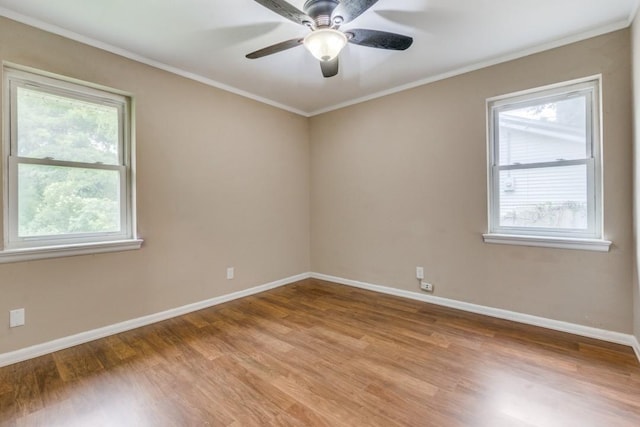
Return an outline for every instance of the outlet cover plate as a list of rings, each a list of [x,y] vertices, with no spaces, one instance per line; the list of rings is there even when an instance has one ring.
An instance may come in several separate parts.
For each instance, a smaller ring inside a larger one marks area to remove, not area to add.
[[[421,289],[424,291],[429,292],[433,292],[433,284],[426,282],[422,281],[420,285]]]
[[[25,310],[26,309],[22,308],[21,309],[11,310],[10,313],[10,327],[14,327],[23,326],[25,323]]]

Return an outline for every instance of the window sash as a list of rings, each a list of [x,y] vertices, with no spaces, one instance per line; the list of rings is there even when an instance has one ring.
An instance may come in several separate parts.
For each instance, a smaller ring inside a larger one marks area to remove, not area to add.
[[[570,92],[538,97],[530,100],[510,103],[497,103],[492,107],[494,133],[492,138],[495,145],[494,156],[492,159],[492,165],[500,164],[499,149],[500,141],[498,128],[500,128],[499,122],[501,113],[508,111],[520,109],[535,106],[546,103],[552,103],[575,98],[585,97],[586,113],[586,133],[585,138],[587,142],[586,147],[585,158],[592,158],[594,155],[593,133],[594,123],[593,119],[594,97],[594,87],[588,85],[588,87]]]
[[[5,89],[9,94],[8,100],[5,104],[9,124],[4,146],[5,181],[4,204],[4,249],[15,249],[125,240],[134,238],[133,198],[132,189],[131,156],[129,110],[129,101],[126,96],[74,83],[17,70],[5,68]],[[20,164],[32,164],[73,168],[117,171],[119,178],[119,196],[120,230],[115,232],[75,233],[21,237],[18,231],[18,168]],[[18,157],[17,123],[18,117],[17,90],[20,87],[96,104],[118,108],[118,164],[90,163],[46,158]]]
[[[599,77],[558,85],[545,89],[539,89],[510,96],[509,95],[488,101],[489,130],[488,134],[489,166],[488,175],[489,189],[489,233],[498,234],[521,235],[579,238],[602,238],[602,213],[600,140],[599,95]],[[501,195],[500,190],[500,171],[509,170],[526,170],[577,165],[586,165],[587,207],[587,230],[563,228],[502,226],[500,222]],[[499,116],[501,112],[569,99],[582,96],[586,97],[586,158],[580,159],[499,165],[500,144],[499,131]]]
[[[523,165],[493,166],[492,171],[492,192],[495,196],[493,197],[491,210],[492,214],[491,222],[493,226],[490,232],[498,234],[512,234],[525,235],[566,237],[570,236],[578,238],[590,238],[594,237],[593,231],[596,227],[597,221],[596,209],[597,203],[595,191],[595,165],[596,163],[594,159],[579,160],[539,163],[535,164]],[[586,165],[587,178],[587,229],[552,228],[546,227],[536,227],[530,226],[524,227],[500,225],[500,187],[499,172],[505,170],[530,170],[544,167],[548,168],[570,166],[576,165]]]
[[[17,93],[19,88],[24,88],[48,94],[55,95],[94,104],[112,107],[117,109],[118,113],[118,163],[125,166],[128,162],[126,156],[127,148],[125,143],[127,139],[126,130],[127,105],[126,98],[120,96],[114,97],[98,97],[77,91],[80,89],[73,90],[67,87],[55,87],[42,83],[38,83],[20,78],[14,78],[9,76],[10,102],[9,108],[10,120],[10,155],[18,155],[18,110]]]
[[[9,160],[8,180],[9,184],[9,198],[10,202],[8,212],[9,218],[8,239],[12,248],[21,248],[35,246],[48,246],[58,244],[66,244],[72,242],[87,243],[108,240],[122,240],[129,237],[127,232],[130,228],[127,212],[123,207],[127,205],[127,192],[122,190],[126,188],[127,172],[125,166],[59,161],[48,159],[39,159],[23,158],[11,156]],[[24,237],[19,235],[18,170],[20,164],[32,164],[73,168],[117,171],[119,175],[120,199],[120,231],[114,232],[76,233],[32,236]]]

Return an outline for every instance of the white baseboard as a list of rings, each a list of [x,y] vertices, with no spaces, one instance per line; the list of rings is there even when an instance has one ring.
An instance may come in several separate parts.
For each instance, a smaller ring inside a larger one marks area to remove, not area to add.
[[[632,347],[639,361],[640,361],[640,343],[636,337],[634,336],[632,336],[633,344],[632,342]]]
[[[446,298],[429,295],[378,285],[317,273],[311,273],[311,277],[317,279],[401,297],[412,299],[469,312],[493,317],[564,332],[614,343],[630,346],[635,350],[640,362],[640,346],[634,335],[600,329],[577,324],[540,317],[507,310],[489,307]]]
[[[6,353],[0,354],[0,367],[5,366],[37,357],[105,337],[189,313],[272,289],[309,278],[310,272],[297,275],[240,291],[213,298],[164,311],[81,333]]]

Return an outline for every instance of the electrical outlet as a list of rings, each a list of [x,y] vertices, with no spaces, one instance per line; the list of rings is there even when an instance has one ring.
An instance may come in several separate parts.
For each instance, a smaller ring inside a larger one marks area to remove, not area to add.
[[[228,267],[226,273],[226,278],[229,280],[234,279],[234,267]]]
[[[433,284],[426,282],[422,281],[420,285],[420,288],[424,291],[429,292],[433,292],[434,286],[433,288]]]
[[[424,279],[424,268],[422,267],[416,267],[416,278],[419,279]]]
[[[22,308],[21,309],[11,310],[10,313],[10,326],[11,328],[25,325],[25,310],[26,309]]]

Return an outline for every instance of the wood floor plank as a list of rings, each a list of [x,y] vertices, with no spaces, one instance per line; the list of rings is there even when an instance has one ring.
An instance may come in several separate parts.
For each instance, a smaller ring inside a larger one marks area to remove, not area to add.
[[[577,426],[581,427],[640,426],[640,366],[631,349],[627,347],[339,285],[311,279],[61,351],[0,369],[0,426],[230,426],[475,426]]]

